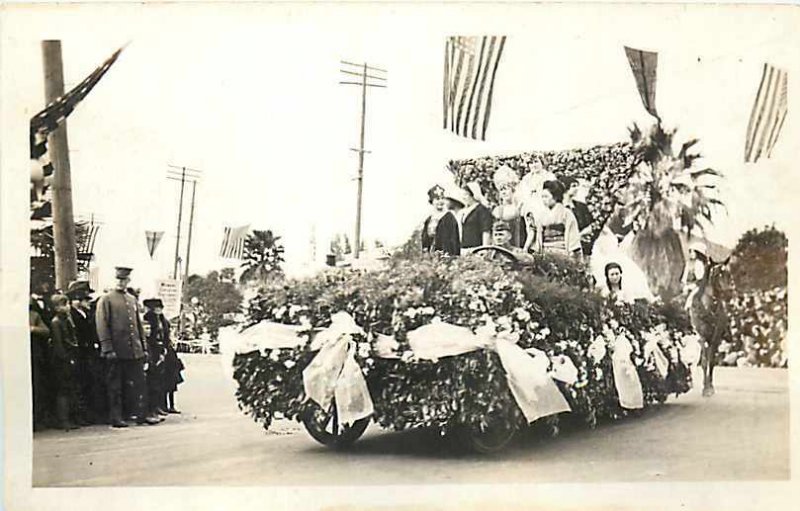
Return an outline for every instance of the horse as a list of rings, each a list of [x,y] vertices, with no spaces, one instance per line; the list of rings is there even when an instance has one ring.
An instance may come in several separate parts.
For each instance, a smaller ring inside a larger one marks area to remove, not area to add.
[[[694,329],[703,341],[701,355],[701,365],[704,375],[702,396],[711,397],[715,392],[713,384],[713,373],[718,349],[721,341],[729,332],[730,320],[728,306],[733,290],[733,280],[729,267],[730,257],[724,261],[720,262],[709,261],[705,275],[698,283],[698,290],[693,299],[689,309],[689,316]]]

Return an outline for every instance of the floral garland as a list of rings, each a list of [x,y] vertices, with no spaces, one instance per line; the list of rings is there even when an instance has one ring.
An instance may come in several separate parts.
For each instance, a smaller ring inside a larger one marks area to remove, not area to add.
[[[515,171],[521,179],[529,170],[531,166],[540,165],[558,177],[569,176],[585,180],[592,184],[586,199],[588,207],[592,215],[591,234],[592,243],[596,240],[617,204],[619,194],[627,187],[628,182],[640,160],[630,143],[620,143],[612,145],[596,146],[591,148],[556,151],[529,152],[508,156],[490,156],[472,159],[456,160],[449,162],[449,168],[454,173],[458,187],[473,181],[479,184],[488,201],[494,204],[498,203],[498,192],[492,178],[494,171],[504,164]]]
[[[787,336],[788,318],[788,295],[786,287],[777,287],[770,290],[758,290],[736,293],[729,303],[730,328],[730,339],[724,340],[719,347],[721,365],[768,367],[788,367],[788,355],[785,345]]]
[[[439,319],[474,331],[490,320],[502,330],[516,334],[519,347],[543,350],[555,364],[571,361],[578,370],[576,382],[558,385],[576,415],[592,426],[599,420],[622,415],[614,383],[611,358],[615,336],[626,335],[634,349],[632,359],[642,384],[645,405],[663,402],[669,394],[686,392],[690,385],[689,372],[681,359],[682,337],[689,331],[687,318],[669,307],[647,304],[625,305],[608,304],[577,278],[578,266],[547,255],[523,269],[505,269],[484,259],[467,257],[447,260],[427,255],[414,260],[394,261],[387,270],[367,272],[333,270],[312,278],[269,288],[250,303],[251,322],[266,321],[288,324],[308,324],[313,328],[329,327],[333,312],[347,311],[366,334],[356,336],[356,359],[364,375],[374,406],[374,419],[385,427],[398,430],[417,426],[449,427],[457,423],[484,426],[491,421],[521,422],[521,412],[511,394],[497,354],[484,349],[436,360],[419,360],[409,346],[408,332]],[[274,418],[301,419],[313,406],[304,394],[302,371],[315,356],[308,343],[298,348],[255,351],[234,356],[239,406],[268,428]],[[659,375],[652,356],[646,357],[647,338],[652,338],[669,361],[669,375]],[[383,358],[388,339],[397,358]]]

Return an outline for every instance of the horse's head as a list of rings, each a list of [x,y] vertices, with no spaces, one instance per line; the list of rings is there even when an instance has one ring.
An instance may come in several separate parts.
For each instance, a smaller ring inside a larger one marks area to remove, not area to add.
[[[731,298],[734,290],[734,283],[730,269],[730,256],[722,262],[711,262],[709,266],[708,275],[708,280],[706,288],[712,292],[715,298],[727,301]]]

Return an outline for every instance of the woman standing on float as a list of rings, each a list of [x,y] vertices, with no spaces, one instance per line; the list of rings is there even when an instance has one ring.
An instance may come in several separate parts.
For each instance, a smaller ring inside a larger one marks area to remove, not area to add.
[[[581,240],[577,222],[574,214],[563,205],[564,188],[559,181],[551,180],[544,183],[541,196],[545,207],[538,222],[536,240],[537,252],[557,253],[582,258]]]
[[[422,246],[424,252],[438,252],[453,256],[460,255],[460,238],[458,222],[452,212],[448,211],[445,190],[440,186],[436,185],[428,191],[429,202],[433,207],[432,214],[424,221],[422,232]]]

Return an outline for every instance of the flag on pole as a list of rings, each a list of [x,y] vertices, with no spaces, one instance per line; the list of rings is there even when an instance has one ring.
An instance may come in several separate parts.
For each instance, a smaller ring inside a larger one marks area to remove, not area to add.
[[[244,245],[249,229],[249,225],[238,227],[225,227],[221,246],[219,256],[223,258],[234,259],[240,259],[243,257]]]
[[[476,139],[485,140],[490,117],[495,78],[507,36],[454,36],[447,39],[445,51],[443,94],[443,127],[461,136]]]
[[[660,118],[656,110],[655,100],[658,53],[634,49],[626,46],[624,49],[631,67],[642,102],[645,109],[660,122]]]
[[[74,109],[89,93],[97,84],[118,58],[123,48],[116,51],[104,62],[79,84],[68,92],[51,103],[43,110],[32,117],[30,121],[30,157],[35,160],[41,158],[47,151],[47,136],[58,128],[61,123],[67,118]]]
[[[769,158],[779,135],[788,112],[788,72],[784,70],[765,63],[763,68],[762,75],[748,125],[746,139],[744,161],[755,163],[762,155]]]
[[[152,259],[159,243],[164,235],[164,231],[146,231],[146,240],[148,252],[151,258]]]

